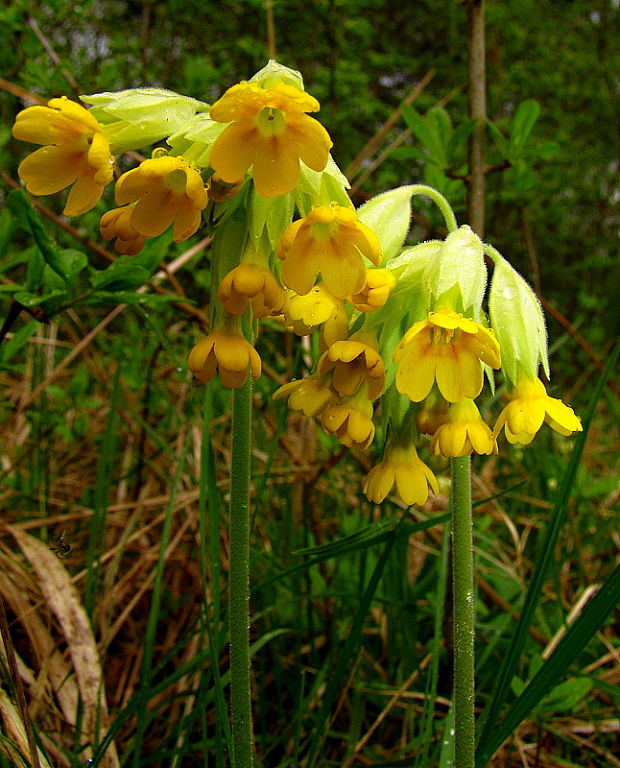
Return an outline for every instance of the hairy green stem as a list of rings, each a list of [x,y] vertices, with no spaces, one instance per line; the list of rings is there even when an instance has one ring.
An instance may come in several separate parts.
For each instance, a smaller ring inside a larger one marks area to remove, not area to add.
[[[233,757],[232,768],[253,768],[253,741],[250,683],[249,626],[249,518],[250,464],[252,407],[252,381],[249,375],[244,386],[233,391],[231,491],[229,533],[230,555],[229,582],[230,677]]]
[[[422,195],[431,199],[440,209],[444,218],[449,233],[455,231],[458,227],[455,215],[451,207],[446,198],[433,188],[425,185],[418,184],[407,187],[410,190],[412,195]]]
[[[451,459],[452,488],[451,495],[453,574],[454,659],[454,691],[456,768],[473,768],[475,763],[474,680],[474,621],[475,617],[472,518],[470,456]]]

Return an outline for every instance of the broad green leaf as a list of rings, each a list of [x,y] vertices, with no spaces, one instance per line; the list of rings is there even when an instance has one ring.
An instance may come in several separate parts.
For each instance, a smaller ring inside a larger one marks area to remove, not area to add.
[[[526,142],[540,114],[540,106],[537,101],[530,99],[519,104],[511,124],[509,153],[513,156],[519,152]]]
[[[90,281],[93,288],[98,289],[105,289],[109,292],[123,291],[137,288],[144,284],[150,277],[149,271],[143,267],[133,264],[120,264],[116,261],[106,269],[92,275]]]

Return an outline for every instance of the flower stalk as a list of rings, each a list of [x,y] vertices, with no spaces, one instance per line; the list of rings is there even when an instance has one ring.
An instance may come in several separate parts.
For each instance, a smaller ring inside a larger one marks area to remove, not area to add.
[[[454,691],[453,696],[455,715],[455,742],[456,768],[473,768],[475,763],[474,678],[474,632],[475,610],[473,553],[473,540],[470,457],[451,458],[452,489],[451,494],[453,580],[454,656]]]
[[[250,681],[249,625],[249,509],[251,433],[252,411],[252,378],[248,376],[244,385],[233,391],[232,436],[232,461],[230,481],[231,497],[229,525],[230,563],[229,576],[230,686],[233,758],[232,768],[253,768],[253,740]]]

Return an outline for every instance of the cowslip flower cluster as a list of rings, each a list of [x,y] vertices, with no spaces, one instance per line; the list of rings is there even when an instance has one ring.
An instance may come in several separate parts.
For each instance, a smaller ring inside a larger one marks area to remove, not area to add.
[[[132,257],[164,234],[181,244],[205,225],[211,237],[211,332],[190,351],[189,370],[204,384],[218,377],[224,387],[238,388],[261,375],[262,364],[253,339],[260,321],[299,336],[317,335],[309,375],[281,385],[273,396],[318,423],[345,446],[366,451],[379,435],[384,459],[369,472],[363,487],[368,499],[379,504],[394,490],[406,504],[425,504],[430,493],[438,494],[437,478],[417,453],[426,443],[431,459],[496,453],[502,429],[509,443],[530,444],[544,422],[564,437],[582,429],[571,407],[548,395],[540,375],[549,378],[546,330],[541,308],[529,286],[501,255],[466,226],[458,227],[447,202],[435,190],[420,186],[398,187],[375,197],[356,210],[349,200],[346,180],[329,154],[333,144],[326,130],[312,115],[320,110],[319,102],[305,90],[300,74],[272,61],[249,81],[232,86],[212,106],[168,91],[146,88],[83,97],[90,110],[63,97],[22,111],[14,124],[13,136],[42,146],[20,164],[19,174],[31,194],[49,195],[70,187],[63,213],[73,217],[101,205],[105,187],[113,181],[114,154],[163,142],[141,164],[119,176],[114,191],[115,206],[101,215],[100,232],[123,255]],[[448,230],[446,239],[406,247],[413,197],[427,194],[442,209]],[[486,423],[485,393],[492,394],[499,372],[509,400],[492,426]],[[489,283],[485,255],[495,266]]]

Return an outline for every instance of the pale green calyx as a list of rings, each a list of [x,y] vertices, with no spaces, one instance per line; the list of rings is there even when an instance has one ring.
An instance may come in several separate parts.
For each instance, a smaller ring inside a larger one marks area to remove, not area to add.
[[[544,316],[539,302],[529,285],[508,263],[497,251],[489,246],[485,246],[485,252],[493,258],[495,265],[489,296],[489,307],[491,323],[500,344],[502,359],[502,370],[511,387],[515,387],[520,369],[531,379],[537,379],[539,364],[542,364],[546,377],[550,377],[547,350],[547,337]]]
[[[397,276],[399,286],[406,286],[420,290],[423,284],[424,275],[428,267],[435,260],[443,245],[443,241],[433,240],[424,242],[404,250],[397,256],[387,262],[385,266]]]
[[[358,208],[358,216],[361,222],[372,229],[379,239],[385,259],[391,259],[402,246],[410,228],[411,212],[411,201],[413,186],[402,186],[376,196]]]
[[[180,130],[196,113],[205,111],[209,107],[206,103],[164,89],[154,88],[138,88],[114,92],[107,92],[82,96],[81,100],[92,106],[91,112],[102,126],[103,132],[110,143],[114,152],[121,152],[146,146],[169,136]]]
[[[256,82],[263,88],[269,88],[279,83],[281,83],[292,86],[300,90],[304,90],[303,78],[300,72],[289,68],[279,63],[274,59],[270,59],[265,67],[264,67],[251,77],[250,82]]]
[[[211,146],[215,140],[226,127],[226,125],[212,120],[207,112],[202,112],[192,116],[182,127],[167,138],[167,143],[172,149],[174,155],[183,155],[187,161],[200,168],[209,166],[209,158]]]
[[[428,261],[424,276],[424,281],[428,292],[427,305],[430,310],[442,307],[454,310],[478,321],[481,314],[481,307],[487,284],[487,271],[484,260],[483,245],[480,239],[469,226],[464,225],[449,234],[434,258]]]

